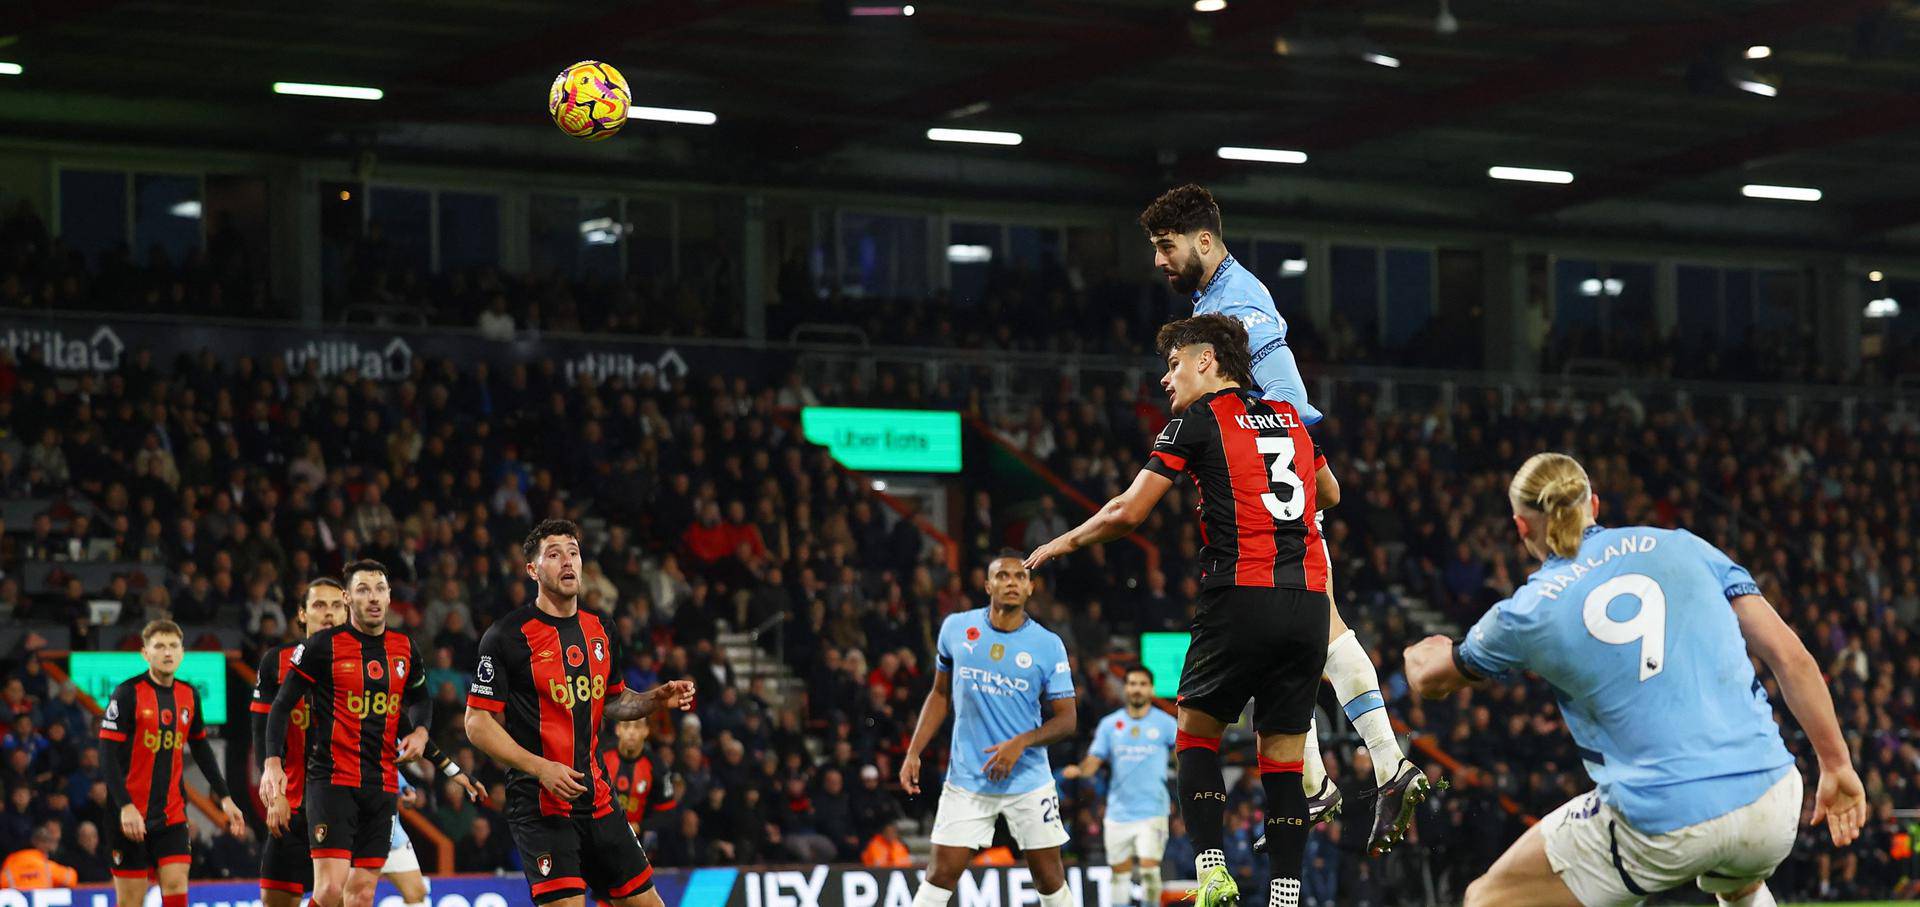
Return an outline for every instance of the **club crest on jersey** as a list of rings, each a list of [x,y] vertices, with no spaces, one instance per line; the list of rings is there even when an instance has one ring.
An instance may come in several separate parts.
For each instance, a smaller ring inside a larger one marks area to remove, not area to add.
[[[1167,443],[1173,443],[1176,439],[1183,419],[1175,418],[1168,422],[1156,439],[1156,444]]]
[[[479,660],[476,672],[476,676],[479,681],[483,683],[491,683],[494,678],[494,666],[490,656],[481,656]]]
[[[179,712],[179,718],[180,722],[183,726],[189,724],[191,721],[192,710],[190,709],[181,709]]]
[[[1016,654],[1015,661],[1016,666],[1023,669],[1032,667],[1034,661],[1030,653],[1024,652],[1020,652]]]
[[[1150,727],[1146,731],[1147,738],[1150,740],[1159,740],[1162,734],[1158,728]]]
[[[407,671],[407,662],[405,658],[397,658],[393,660],[392,669],[393,676],[397,679],[404,679]]]
[[[1005,648],[1003,644],[999,643],[993,643],[989,650],[990,659],[996,662],[1002,660],[1005,653]]]
[[[383,678],[385,674],[385,670],[382,664],[377,661],[368,661],[366,664],[366,672],[369,677],[375,680],[379,680]]]
[[[580,647],[569,645],[566,650],[566,661],[569,666],[574,667],[579,667],[584,663],[585,659],[584,653]]]
[[[326,823],[318,824],[313,827],[313,834],[315,843],[323,843],[326,839],[329,827]]]
[[[552,870],[552,858],[550,854],[544,854],[539,855],[536,862],[538,871],[542,877],[549,876]]]
[[[594,660],[598,662],[604,662],[606,659],[604,640],[596,638],[593,642],[592,647]]]
[[[647,780],[641,779],[634,784],[634,790],[638,793],[645,793],[648,788],[649,784]]]

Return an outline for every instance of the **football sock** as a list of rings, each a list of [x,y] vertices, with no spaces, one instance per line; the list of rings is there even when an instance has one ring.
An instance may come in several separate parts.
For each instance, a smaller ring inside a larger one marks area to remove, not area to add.
[[[913,896],[913,907],[947,907],[953,896],[953,891],[938,887],[929,881],[923,880]]]
[[[1766,884],[1762,884],[1757,890],[1744,897],[1737,899],[1731,899],[1723,895],[1717,896],[1718,903],[1727,907],[1776,907],[1777,903]]]
[[[1404,757],[1394,733],[1385,706],[1376,670],[1352,631],[1348,630],[1328,646],[1325,673],[1346,713],[1363,739],[1371,755],[1377,785],[1383,785],[1390,781]]]
[[[1131,903],[1133,882],[1131,873],[1117,871],[1113,871],[1109,882],[1107,902],[1108,907],[1124,907]]]
[[[1220,854],[1223,866],[1224,832],[1223,824],[1226,801],[1224,782],[1220,764],[1219,738],[1204,738],[1181,731],[1176,733],[1176,753],[1181,813],[1200,861],[1204,864],[1207,853]]]
[[[1157,865],[1150,867],[1141,867],[1139,871],[1143,892],[1143,907],[1160,907],[1163,884],[1161,868]]]
[[[1304,742],[1305,748],[1303,758],[1303,789],[1309,797],[1319,792],[1327,776],[1317,734],[1317,717],[1311,720]]]
[[[1039,895],[1040,907],[1074,907],[1075,898],[1072,886],[1063,884],[1052,893],[1043,893]]]
[[[1262,757],[1258,760],[1262,784],[1267,798],[1265,827],[1270,876],[1275,882],[1291,879],[1296,884],[1302,873],[1307,835],[1306,817],[1307,813],[1306,796],[1299,778],[1301,762],[1281,762]]]

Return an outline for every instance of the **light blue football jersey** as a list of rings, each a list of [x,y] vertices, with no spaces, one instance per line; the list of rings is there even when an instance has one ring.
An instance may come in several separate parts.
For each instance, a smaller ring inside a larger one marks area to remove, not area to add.
[[[1759,592],[1749,572],[1712,545],[1686,531],[1644,527],[1589,528],[1575,559],[1552,557],[1513,596],[1489,609],[1458,647],[1457,658],[1470,672],[1492,678],[1530,670],[1551,684],[1570,732],[1603,800],[1636,829],[1649,834],[1666,833],[1723,815],[1754,801],[1792,768],[1792,761],[1753,670],[1730,598]]]
[[[1025,749],[1009,776],[996,782],[986,776],[987,748],[1038,728],[1044,722],[1043,703],[1076,695],[1068,655],[1060,638],[1031,618],[1013,632],[999,631],[990,624],[988,607],[951,614],[942,624],[937,643],[937,669],[951,675],[954,722],[947,782],[972,793],[999,795],[1025,793],[1053,783],[1044,746]]]
[[[1105,760],[1109,769],[1106,819],[1115,822],[1127,822],[1168,817],[1171,803],[1167,782],[1169,759],[1173,751],[1177,727],[1174,717],[1157,708],[1151,708],[1139,719],[1131,718],[1124,707],[1100,719],[1089,754]]]
[[[1278,313],[1270,293],[1261,281],[1229,254],[1219,265],[1206,285],[1193,294],[1194,314],[1223,314],[1241,321],[1248,333],[1253,377],[1264,397],[1289,402],[1298,411],[1304,424],[1311,426],[1322,419],[1322,414],[1311,405],[1296,359],[1286,341],[1288,324]]]

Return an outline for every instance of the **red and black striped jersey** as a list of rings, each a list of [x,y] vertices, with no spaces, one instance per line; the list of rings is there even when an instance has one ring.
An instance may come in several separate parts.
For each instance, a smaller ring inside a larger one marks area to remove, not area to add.
[[[156,684],[148,672],[119,683],[109,698],[99,735],[104,745],[115,746],[120,757],[113,763],[126,769],[125,787],[131,802],[139,808],[151,828],[186,822],[186,803],[182,778],[189,742],[206,738],[198,693],[192,685],[177,678],[169,685]]]
[[[1283,401],[1261,399],[1247,389],[1231,387],[1205,395],[1171,420],[1159,435],[1145,468],[1175,481],[1182,472],[1192,476],[1199,495],[1203,546],[1200,556],[1203,587],[1241,586],[1289,588],[1325,592],[1329,567],[1316,522],[1316,474],[1323,461],[1293,405]]]
[[[286,749],[294,757],[283,760],[290,809],[298,810],[303,803],[306,779],[308,730],[311,724],[311,712],[308,700],[303,697],[293,708],[286,732]],[[271,713],[273,702],[290,669],[297,643],[282,643],[267,651],[260,662],[257,678],[250,705],[250,712],[263,716]],[[257,740],[256,744],[264,758],[264,741]]]
[[[396,759],[403,711],[425,696],[425,674],[412,639],[397,631],[385,631],[378,635],[367,635],[349,624],[322,630],[294,648],[289,667],[305,682],[310,713],[310,740],[306,749],[308,783],[321,783],[397,794]],[[290,737],[285,752],[295,754]]]
[[[569,803],[547,792],[532,776],[514,769],[510,774],[507,805],[509,816],[543,816],[602,817],[614,810],[607,773],[597,757],[606,700],[624,693],[621,652],[600,615],[582,608],[569,618],[554,617],[530,603],[496,621],[482,636],[467,706],[505,715],[504,726],[513,739],[540,757],[567,765],[586,776],[586,792]]]
[[[652,756],[645,750],[636,758],[629,760],[622,756],[615,747],[602,752],[601,760],[619,806],[628,822],[636,826],[644,822],[649,815],[674,808],[677,804],[670,779],[658,770]]]

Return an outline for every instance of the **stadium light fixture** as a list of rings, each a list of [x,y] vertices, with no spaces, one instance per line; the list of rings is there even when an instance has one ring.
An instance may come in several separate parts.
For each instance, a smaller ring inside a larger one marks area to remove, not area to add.
[[[628,118],[681,124],[711,126],[717,122],[717,115],[709,111],[656,107],[633,106],[629,108]]]
[[[1504,180],[1556,184],[1571,184],[1575,177],[1571,172],[1560,170],[1507,166],[1491,166],[1487,174],[1492,178]]]
[[[170,207],[169,213],[173,216],[185,219],[198,219],[202,218],[203,208],[202,203],[197,200],[186,200],[177,203]]]
[[[1023,138],[1020,134],[1012,132],[935,127],[926,130],[926,137],[933,141],[1008,146],[1016,146],[1022,143]]]
[[[850,7],[848,11],[849,15],[855,17],[895,17],[912,16],[915,12],[914,6],[908,5],[899,6],[885,5],[863,5]]]
[[[1869,281],[1874,282],[1880,282],[1884,280],[1884,273],[1879,270],[1870,270],[1867,276]]]
[[[1230,160],[1293,164],[1305,164],[1308,159],[1308,154],[1296,150],[1233,146],[1222,146],[1217,149],[1217,156],[1222,159]]]
[[[1284,259],[1281,266],[1280,272],[1283,277],[1295,277],[1305,274],[1308,269],[1308,261],[1304,259]]]
[[[1742,187],[1742,194],[1750,198],[1810,202],[1819,202],[1823,196],[1822,191],[1816,188],[1755,184],[1749,184]]]
[[[22,75],[24,70],[22,64],[7,62],[0,62],[0,75]]]
[[[1871,319],[1883,319],[1899,317],[1901,310],[1899,302],[1891,297],[1882,297],[1868,302],[1864,311],[1864,317]]]
[[[883,493],[887,490],[888,486],[887,481],[880,479],[875,479],[871,481],[870,487],[872,491]]]
[[[1211,13],[1223,11],[1227,6],[1226,0],[1196,0],[1193,4],[1193,8],[1196,12],[1207,13]]]
[[[278,94],[329,98],[363,100],[381,100],[384,96],[384,92],[377,88],[294,82],[274,82],[272,86],[274,92]]]
[[[1735,86],[1744,91],[1761,96],[1770,98],[1778,96],[1778,87],[1757,78],[1738,78],[1734,80]]]
[[[1402,65],[1399,58],[1384,53],[1372,52],[1362,53],[1362,59],[1373,64],[1388,68],[1398,68]]]
[[[1767,45],[1752,45],[1747,48],[1745,52],[1746,59],[1753,60],[1769,59],[1772,55],[1772,48]]]
[[[979,264],[992,262],[993,257],[993,250],[991,246],[985,245],[961,244],[950,244],[947,248],[947,260],[954,264]]]

